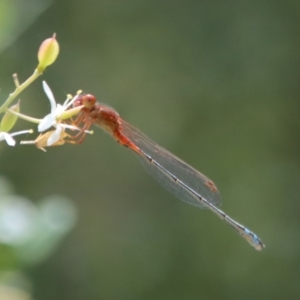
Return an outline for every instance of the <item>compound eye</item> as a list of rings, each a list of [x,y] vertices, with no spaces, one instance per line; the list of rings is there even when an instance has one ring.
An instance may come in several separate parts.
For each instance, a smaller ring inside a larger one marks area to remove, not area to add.
[[[96,97],[94,95],[90,94],[85,94],[87,95],[83,95],[82,104],[83,105],[87,108],[89,109],[93,108],[96,102]]]
[[[78,97],[73,104],[74,108],[75,107],[83,105],[83,106],[88,109],[92,109],[94,106],[96,102],[96,97],[91,94],[83,94]]]

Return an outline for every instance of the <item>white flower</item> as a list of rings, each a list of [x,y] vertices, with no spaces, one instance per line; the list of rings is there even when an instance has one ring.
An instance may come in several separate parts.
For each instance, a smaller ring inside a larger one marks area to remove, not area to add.
[[[8,145],[11,146],[15,146],[16,142],[12,137],[18,135],[23,134],[30,133],[34,132],[31,130],[25,130],[17,132],[14,133],[0,132],[0,141],[5,140]]]
[[[45,81],[43,81],[43,88],[50,102],[51,110],[50,114],[46,115],[42,120],[38,126],[38,132],[44,132],[52,126],[56,128],[53,132],[49,137],[47,142],[47,146],[50,146],[57,142],[60,139],[62,131],[66,128],[76,130],[80,130],[78,127],[60,122],[78,113],[82,107],[79,106],[74,108],[69,109],[70,107],[78,97],[80,95],[77,95],[71,99],[67,98],[63,105],[56,103],[53,94],[51,90]]]

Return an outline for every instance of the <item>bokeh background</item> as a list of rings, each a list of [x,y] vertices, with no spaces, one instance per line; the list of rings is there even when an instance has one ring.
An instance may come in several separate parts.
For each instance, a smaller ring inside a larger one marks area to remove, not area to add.
[[[0,57],[1,101],[14,89],[11,75],[17,72],[21,81],[26,79],[37,65],[36,53],[41,42],[56,32],[61,49],[58,60],[31,86],[20,96],[22,112],[41,118],[50,111],[49,103],[42,89],[41,81],[45,79],[52,89],[57,101],[63,102],[67,93],[74,93],[79,89],[95,94],[99,100],[115,108],[123,118],[140,129],[158,143],[213,179],[221,191],[224,211],[257,233],[267,246],[261,253],[257,252],[223,222],[207,211],[202,211],[179,201],[162,189],[142,168],[134,155],[96,128],[93,136],[87,136],[83,144],[51,148],[45,154],[32,146],[8,147],[3,141],[0,146],[1,198],[14,202],[6,220],[20,234],[11,239],[2,225],[1,231],[0,262],[3,299],[75,300],[112,299],[298,299],[300,295],[300,216],[300,123],[299,119],[300,103],[300,1],[261,0],[257,1],[226,1],[90,0],[40,1],[2,0],[0,6]],[[22,242],[24,228],[18,216],[24,214],[24,205],[36,216],[50,210],[51,222],[32,222],[31,228],[35,233],[34,238]],[[18,121],[16,129],[33,127],[24,121]],[[18,139],[33,139],[32,135]]]

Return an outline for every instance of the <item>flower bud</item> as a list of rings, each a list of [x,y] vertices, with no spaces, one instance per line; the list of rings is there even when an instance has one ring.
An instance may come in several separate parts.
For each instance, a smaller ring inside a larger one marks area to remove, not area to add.
[[[4,114],[4,115],[1,121],[0,126],[0,131],[2,132],[6,132],[10,131],[15,124],[18,118],[16,115],[8,111]],[[19,113],[20,109],[20,104],[18,101],[18,103],[10,107],[10,109],[18,113]]]
[[[56,34],[53,34],[53,37],[51,38],[46,39],[41,45],[38,52],[38,59],[39,63],[38,68],[37,66],[38,71],[42,73],[45,69],[55,61],[59,53],[59,45],[56,39]]]
[[[56,117],[60,120],[65,120],[71,118],[79,113],[84,106],[82,105],[80,106],[74,107],[63,112],[58,116]]]

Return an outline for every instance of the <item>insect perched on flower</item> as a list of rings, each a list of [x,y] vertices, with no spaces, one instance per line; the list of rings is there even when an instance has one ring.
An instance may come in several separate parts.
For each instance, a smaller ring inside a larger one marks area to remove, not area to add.
[[[72,107],[72,105],[77,98],[78,98],[79,94],[72,98],[69,95],[63,105],[56,103],[55,99],[51,90],[45,81],[43,81],[43,87],[46,94],[50,102],[51,112],[43,118],[38,126],[38,131],[43,132],[47,130],[52,127],[57,128],[49,134],[46,144],[50,146],[54,144],[59,141],[64,134],[65,129],[77,130],[81,130],[77,126],[71,125],[64,122],[65,120],[70,118],[75,115],[80,111],[82,107]]]

